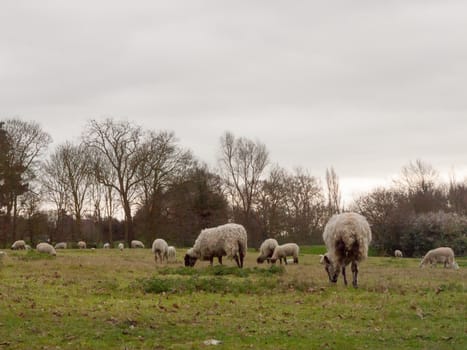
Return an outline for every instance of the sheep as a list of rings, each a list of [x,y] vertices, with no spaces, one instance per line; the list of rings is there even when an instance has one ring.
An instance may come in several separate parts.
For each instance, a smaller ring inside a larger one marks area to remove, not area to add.
[[[222,257],[225,256],[235,259],[237,266],[242,268],[247,249],[247,234],[245,228],[241,225],[233,223],[229,223],[217,227],[209,228],[202,230],[197,238],[193,247],[188,250],[184,258],[185,266],[193,267],[198,259],[211,261],[209,262],[212,267],[214,257],[217,257],[220,264],[222,264]]]
[[[58,242],[60,243],[56,243],[54,248],[57,249],[66,249],[67,247],[67,243],[65,242]]]
[[[298,265],[298,261],[299,247],[297,244],[293,243],[287,243],[285,244],[276,246],[272,255],[270,259],[274,265],[278,258],[280,262],[282,265],[282,259],[284,260],[285,264],[288,264],[287,260],[287,256],[292,256],[293,258],[293,262]]]
[[[86,242],[83,241],[79,241],[77,244],[78,248],[81,249],[86,249]]]
[[[320,262],[325,265],[325,269],[328,275],[330,282],[336,283],[338,278],[339,272],[342,272],[345,286],[347,284],[347,280],[345,271],[345,267],[350,263],[353,277],[352,283],[354,288],[358,288],[358,283],[357,279],[358,273],[358,264],[362,261],[367,258],[369,245],[372,239],[372,235],[370,227],[365,217],[357,213],[347,212],[349,213],[336,214],[332,216],[326,225],[323,234],[323,239],[328,250],[326,254],[321,256]]]
[[[119,243],[118,245],[118,249],[121,251],[123,251],[124,247],[124,244],[123,243]]]
[[[105,249],[109,249],[110,247],[110,243],[106,242],[108,243],[104,243],[103,248]]]
[[[24,240],[18,240],[14,242],[11,247],[12,250],[25,250],[26,248],[26,244]]]
[[[30,245],[26,244],[25,247],[25,249],[29,251],[30,250],[32,249]]]
[[[152,251],[154,254],[156,265],[158,261],[158,257],[161,263],[165,260],[167,263],[168,259],[168,246],[167,242],[163,239],[155,239],[153,242],[152,247]]]
[[[168,246],[168,260],[172,262],[176,261],[176,248],[173,246]]]
[[[438,247],[440,248],[433,249],[427,252],[421,261],[419,267],[423,267],[429,263],[431,267],[436,266],[437,262],[444,263],[444,268],[448,268],[459,269],[458,265],[454,259],[454,254],[453,250],[449,247]]]
[[[278,243],[276,239],[270,238],[264,241],[261,245],[259,250],[260,254],[257,259],[257,263],[260,264],[264,262],[266,260],[269,264],[270,260],[270,259],[273,254],[274,250],[278,245]]]
[[[141,241],[137,240],[132,240],[130,245],[132,249],[133,248],[145,248],[144,244]]]
[[[36,250],[40,253],[46,253],[51,255],[56,256],[56,251],[54,247],[48,243],[43,242],[38,244],[37,243]]]
[[[396,249],[394,252],[394,255],[397,259],[397,257],[401,257],[402,259],[403,255],[403,254],[401,250]]]

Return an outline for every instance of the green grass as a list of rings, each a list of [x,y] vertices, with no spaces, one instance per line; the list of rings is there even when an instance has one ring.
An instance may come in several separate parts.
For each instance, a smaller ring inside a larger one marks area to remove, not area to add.
[[[223,342],[220,349],[467,349],[466,304],[467,258],[456,258],[461,268],[457,271],[440,268],[418,269],[419,259],[403,259],[371,257],[360,266],[359,288],[345,287],[340,277],[337,285],[330,285],[314,248],[303,247],[299,265],[256,265],[256,252],[248,252],[244,270],[237,269],[234,262],[226,259],[225,266],[209,267],[206,262],[198,263],[195,268],[184,268],[181,262],[156,267],[150,249],[124,250],[59,250],[56,257],[38,255],[33,252],[10,252],[2,258],[0,268],[0,349],[199,349],[210,348],[202,343],[209,339],[217,339]]]

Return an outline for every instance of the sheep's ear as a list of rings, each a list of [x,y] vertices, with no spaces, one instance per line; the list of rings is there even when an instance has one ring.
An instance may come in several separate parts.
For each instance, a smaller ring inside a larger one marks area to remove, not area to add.
[[[318,255],[320,256],[320,264],[324,264],[324,255],[322,254]]]

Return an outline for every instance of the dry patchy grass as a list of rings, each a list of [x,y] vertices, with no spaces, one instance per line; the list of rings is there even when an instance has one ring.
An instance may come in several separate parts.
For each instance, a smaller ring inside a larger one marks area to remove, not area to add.
[[[28,252],[9,252],[0,265],[0,349],[201,349],[207,347],[202,341],[214,338],[224,342],[218,347],[225,349],[260,348],[264,349],[363,348],[467,349],[465,316],[467,264],[465,259],[458,259],[461,269],[456,271],[439,268],[418,269],[419,260],[371,257],[360,266],[359,289],[344,286],[341,277],[336,285],[330,285],[316,254],[301,254],[299,265],[290,265],[270,271],[269,265],[256,265],[256,253],[248,252],[244,271],[239,273],[233,262],[226,259],[227,268],[210,268],[206,262],[198,263],[194,270],[183,268],[181,262],[182,250],[177,251],[179,262],[157,267],[149,249],[99,250],[59,250],[56,258],[42,257]]]

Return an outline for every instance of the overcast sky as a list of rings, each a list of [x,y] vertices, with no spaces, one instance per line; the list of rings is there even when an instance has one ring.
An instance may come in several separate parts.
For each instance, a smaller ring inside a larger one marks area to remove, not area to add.
[[[15,117],[37,121],[54,139],[54,145],[79,136],[88,120],[107,117],[129,120],[148,129],[174,131],[183,146],[192,150],[198,158],[214,167],[219,149],[219,138],[226,131],[263,142],[269,150],[271,161],[289,169],[300,166],[323,178],[326,168],[334,166],[346,196],[387,181],[411,161],[421,159],[446,174],[454,169],[459,178],[467,174],[467,1],[388,0],[348,1],[219,1],[136,1],[69,1],[1,0],[0,5],[0,119]]]

